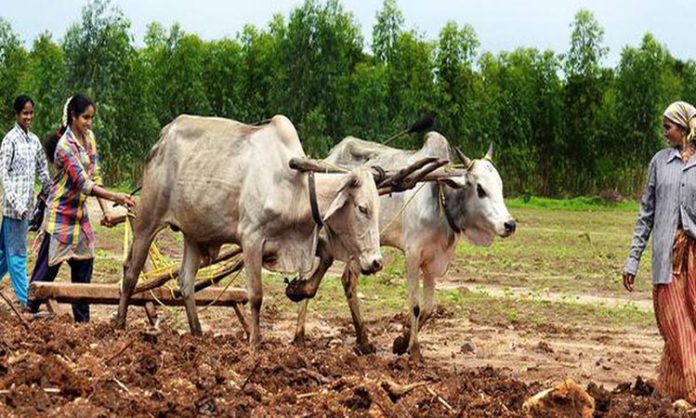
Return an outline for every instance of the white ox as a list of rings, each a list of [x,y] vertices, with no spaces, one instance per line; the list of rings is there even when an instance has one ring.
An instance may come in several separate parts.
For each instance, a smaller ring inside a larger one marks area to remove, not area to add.
[[[261,267],[274,271],[295,272],[310,272],[316,251],[315,223],[310,206],[308,175],[289,168],[290,158],[305,156],[295,129],[291,122],[283,116],[274,116],[267,125],[251,126],[230,120],[182,115],[163,128],[158,143],[153,147],[145,168],[142,183],[142,198],[139,204],[134,229],[134,240],[124,266],[124,282],[118,312],[117,327],[125,327],[128,303],[142,269],[152,241],[157,232],[168,226],[182,231],[184,238],[184,252],[179,279],[191,332],[200,336],[201,329],[195,307],[194,280],[203,257],[215,257],[224,243],[234,243],[242,247],[252,316],[250,342],[254,348],[260,343],[259,314],[262,302]],[[346,174],[316,174],[316,200],[325,225],[323,234],[364,272],[377,272],[382,265],[378,235],[379,199],[372,172],[366,168],[357,168]]]
[[[406,261],[410,319],[404,333],[394,341],[393,351],[399,355],[408,351],[414,360],[421,360],[417,333],[432,314],[436,279],[444,275],[453,257],[458,238],[464,234],[474,245],[490,245],[495,236],[507,237],[514,233],[517,225],[507,210],[503,197],[503,183],[492,161],[492,147],[483,159],[473,160],[460,156],[468,170],[464,176],[444,179],[439,183],[427,183],[404,192],[380,196],[380,244],[402,249]],[[389,169],[429,156],[450,160],[450,147],[446,138],[434,131],[426,135],[423,147],[418,151],[405,151],[351,137],[346,138],[334,147],[325,161],[345,167],[371,166],[376,165]],[[291,282],[285,292],[294,301],[305,300],[300,309],[295,340],[301,343],[304,339],[304,328],[308,298],[315,295],[322,277],[335,259],[348,262],[341,278],[356,331],[357,350],[363,353],[375,352],[375,348],[370,342],[360,314],[356,290],[359,274],[358,266],[338,254],[329,243],[321,243],[319,250],[320,264],[309,280]],[[419,276],[423,276],[423,303],[419,302]]]

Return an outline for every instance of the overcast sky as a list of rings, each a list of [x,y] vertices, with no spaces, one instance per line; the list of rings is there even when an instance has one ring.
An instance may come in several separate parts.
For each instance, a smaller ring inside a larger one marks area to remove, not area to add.
[[[696,16],[696,1],[680,0],[664,3],[652,0],[428,0],[398,0],[398,6],[404,14],[407,28],[416,28],[430,39],[435,39],[446,21],[453,20],[460,24],[472,24],[481,42],[481,50],[497,52],[522,46],[566,52],[570,41],[570,24],[575,13],[582,8],[592,11],[605,31],[605,44],[610,50],[605,64],[613,66],[618,62],[621,50],[625,45],[638,46],[645,32],[650,32],[679,59],[696,59],[696,36],[692,26]],[[167,27],[178,21],[185,31],[196,33],[205,39],[216,39],[235,36],[246,22],[264,27],[275,12],[288,16],[291,10],[302,2],[298,0],[118,0],[114,2],[132,22],[132,32],[137,43],[141,44],[148,22],[157,21]],[[57,39],[61,38],[69,25],[79,20],[86,0],[4,0],[0,13],[29,46],[38,33],[48,30]],[[376,14],[382,4],[382,0],[343,0],[344,8],[353,13],[361,27],[368,46]]]

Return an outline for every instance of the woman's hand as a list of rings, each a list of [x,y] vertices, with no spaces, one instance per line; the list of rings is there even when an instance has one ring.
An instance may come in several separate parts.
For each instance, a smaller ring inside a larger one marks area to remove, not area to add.
[[[632,292],[634,289],[633,284],[634,286],[635,275],[624,271],[623,276],[623,284],[627,291]]]
[[[116,193],[114,198],[114,202],[118,204],[126,207],[129,209],[133,209],[135,206],[135,202],[132,196],[126,194],[118,193]]]
[[[114,216],[109,212],[108,212],[103,215],[101,222],[102,225],[109,228],[113,227],[115,225],[114,220]]]

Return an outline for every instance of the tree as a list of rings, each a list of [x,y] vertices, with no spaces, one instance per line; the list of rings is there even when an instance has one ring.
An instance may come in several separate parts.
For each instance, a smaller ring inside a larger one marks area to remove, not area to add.
[[[242,66],[241,73],[242,95],[245,105],[240,111],[240,120],[252,122],[259,121],[270,117],[275,114],[289,114],[290,106],[284,101],[285,95],[284,90],[287,80],[287,75],[282,60],[282,50],[287,29],[283,18],[279,15],[275,15],[267,30],[260,30],[250,25],[246,25],[239,38],[242,50]]]
[[[581,190],[590,191],[593,187],[593,178],[596,173],[596,163],[599,152],[595,117],[602,101],[606,81],[600,63],[608,51],[602,44],[604,33],[592,13],[586,10],[581,10],[576,14],[572,26],[571,46],[564,65],[566,78],[565,99],[566,154],[568,158],[568,169],[575,174],[568,177],[568,189],[575,193]]]
[[[13,31],[10,25],[7,21],[0,17],[0,124],[5,132],[14,124],[14,113],[12,106],[15,98],[20,92],[20,87],[24,76],[27,59],[27,54],[18,37]]]
[[[423,114],[435,108],[435,93],[433,52],[434,48],[433,43],[426,41],[413,30],[400,35],[394,47],[394,60],[387,64],[386,71],[389,87],[388,105],[390,122],[387,126],[387,132],[397,132],[404,129]],[[394,142],[394,146],[399,146],[412,149],[420,147],[420,139],[412,136],[405,136]]]
[[[557,73],[559,62],[557,57],[550,51],[542,53],[537,50],[519,48],[512,52],[500,54],[500,70],[499,81],[501,98],[499,148],[497,160],[509,180],[505,187],[514,192],[533,192],[545,195],[555,191],[554,180],[560,177],[556,169],[558,161],[556,154],[559,147],[561,129],[562,85]]]
[[[657,42],[651,34],[645,34],[639,48],[626,47],[622,52],[616,75],[617,103],[616,131],[622,133],[612,137],[607,145],[612,147],[615,164],[619,165],[626,173],[630,173],[628,184],[622,185],[633,192],[642,183],[644,170],[654,153],[663,146],[661,114],[670,102],[681,98],[681,84],[674,70],[674,61],[665,48]]]
[[[146,84],[142,74],[137,52],[132,44],[132,38],[129,33],[130,23],[119,9],[111,6],[109,0],[96,0],[83,7],[81,22],[72,26],[68,31],[63,42],[66,63],[68,91],[86,93],[95,103],[97,114],[94,126],[105,171],[110,179],[138,176],[133,170],[138,164],[137,159],[144,154],[144,148],[155,140],[156,122],[149,107]]]
[[[306,151],[319,155],[325,154],[330,148],[332,137],[337,141],[344,133],[348,125],[349,110],[345,99],[349,94],[350,80],[356,64],[363,58],[363,42],[359,28],[352,14],[344,11],[338,0],[328,0],[323,6],[312,0],[308,0],[301,6],[291,12],[286,35],[282,44],[282,59],[286,72],[285,100],[291,120],[299,121],[299,134],[306,146]],[[316,130],[321,127],[321,134]]]
[[[395,0],[384,0],[382,8],[376,15],[377,21],[373,28],[372,52],[377,61],[384,63],[393,61],[396,42],[403,32],[402,28],[405,20],[403,14],[398,8]]]
[[[455,22],[448,22],[440,33],[439,40],[436,51],[435,67],[438,110],[440,115],[439,120],[439,129],[457,145],[462,145],[467,140],[472,141],[471,121],[477,116],[473,110],[475,73],[472,67],[475,59],[479,42],[472,26],[467,25],[460,29]]]
[[[52,132],[56,130],[61,120],[64,103],[69,94],[66,89],[66,69],[63,50],[58,44],[54,43],[50,34],[45,32],[40,35],[34,42],[29,57],[28,73],[26,80],[27,86],[25,90],[36,102],[35,116],[32,125],[32,130],[45,140]]]

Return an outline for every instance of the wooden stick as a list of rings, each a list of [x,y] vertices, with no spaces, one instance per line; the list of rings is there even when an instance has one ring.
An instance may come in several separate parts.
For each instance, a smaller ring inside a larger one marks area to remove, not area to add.
[[[108,359],[105,363],[107,364],[109,363],[118,357],[126,351],[126,349],[130,347],[134,341],[133,339],[129,339],[124,345],[118,352]]]
[[[250,336],[250,328],[247,319],[246,315],[245,315],[243,306],[240,304],[233,304],[232,306],[234,310],[236,315],[242,326],[245,333],[247,340]]]
[[[145,291],[157,288],[169,281],[178,277],[180,273],[181,265],[173,266],[171,271],[160,274],[155,278],[146,282],[137,285],[133,293],[134,295]],[[239,247],[233,247],[235,248],[228,249],[220,253],[216,259],[211,263],[210,261],[202,263],[201,264],[200,268],[223,261],[227,260],[241,253],[242,249]]]
[[[378,186],[378,193],[381,195],[404,191],[413,188],[418,182],[429,182],[441,180],[445,178],[456,177],[463,175],[465,171],[458,171],[446,172],[438,169],[448,164],[447,160],[440,160],[432,162],[417,172],[410,174],[406,177],[396,181],[391,181],[389,178]]]
[[[30,300],[40,301],[52,299],[62,303],[79,303],[117,305],[120,301],[120,287],[114,284],[89,283],[91,284],[56,282],[35,282],[30,285]],[[210,287],[194,294],[196,303],[201,305],[210,304],[217,306],[231,306],[239,303],[244,304],[248,302],[247,290],[236,288],[230,288],[224,291],[218,287]],[[168,288],[156,288],[149,292],[133,295],[128,304],[141,306],[156,299],[169,306],[184,306],[184,301],[180,298],[176,298]]]
[[[426,157],[406,167],[399,170],[391,175],[389,175],[387,179],[382,182],[379,186],[390,184],[398,183],[412,173],[422,168],[426,165],[439,160],[435,157]]]
[[[325,392],[323,391],[315,391],[317,392],[312,392],[301,394],[296,396],[297,399],[301,399],[313,397],[321,394]]]
[[[130,394],[130,391],[127,386],[120,381],[115,377],[113,377],[113,379],[117,385],[118,385],[124,390],[128,393]]]
[[[225,270],[206,280],[200,280],[195,283],[194,288],[194,292],[198,292],[214,284],[216,284],[226,277],[240,270],[244,267],[244,261],[240,259],[230,268]],[[173,291],[176,297],[181,297],[181,290],[177,288]]]
[[[16,309],[10,300],[6,297],[2,291],[0,291],[0,297],[6,302],[25,328],[26,330],[31,332],[29,324],[27,322],[22,316]]]
[[[444,406],[451,412],[455,409],[443,398],[435,392],[432,388],[428,387],[425,389],[433,396]]]
[[[49,312],[55,315],[61,315],[66,314],[65,309],[61,308],[57,301],[53,299],[48,299],[47,301],[47,305]]]
[[[381,383],[381,387],[386,390],[390,397],[394,400],[398,399],[404,396],[413,390],[420,387],[425,386],[429,383],[424,381],[410,384],[406,385],[401,385],[394,382],[388,379],[384,379]]]
[[[144,306],[144,309],[149,323],[151,327],[155,327],[157,324],[157,320],[158,316],[156,308],[153,302],[146,302]]]
[[[299,371],[304,373],[309,377],[317,381],[317,383],[322,384],[328,384],[332,382],[332,380],[325,376],[319,373],[305,368],[300,368]]]
[[[289,168],[302,172],[306,172],[310,171],[322,173],[345,173],[349,171],[343,168],[326,163],[322,161],[309,158],[299,158],[295,157],[290,159],[289,164]]]
[[[43,391],[48,394],[59,394],[61,390],[58,388],[42,388]],[[3,389],[5,390],[0,390],[0,395],[3,395],[10,394],[12,390]]]
[[[243,391],[245,387],[248,383],[260,364],[261,363],[261,359],[259,359],[256,363],[252,369],[250,373],[245,380],[240,390],[242,390]]]

